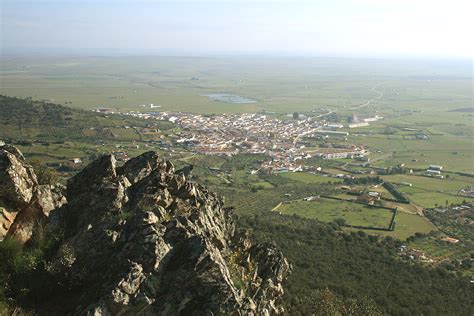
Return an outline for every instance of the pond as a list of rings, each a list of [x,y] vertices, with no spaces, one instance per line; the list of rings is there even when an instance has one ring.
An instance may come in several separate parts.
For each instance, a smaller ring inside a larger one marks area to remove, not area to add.
[[[208,94],[202,95],[208,97],[212,100],[220,102],[236,104],[246,104],[255,103],[258,101],[246,98],[236,95],[224,93],[210,93],[212,94]]]

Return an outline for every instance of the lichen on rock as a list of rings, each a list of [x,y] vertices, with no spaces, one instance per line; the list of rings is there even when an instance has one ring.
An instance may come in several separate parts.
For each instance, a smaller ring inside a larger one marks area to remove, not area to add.
[[[282,254],[271,244],[255,245],[245,236],[236,234],[231,209],[224,207],[223,199],[200,184],[190,181],[184,173],[175,173],[173,164],[160,158],[156,152],[147,152],[117,167],[113,155],[102,156],[68,181],[66,191],[67,203],[55,206],[51,211],[49,204],[43,203],[41,208],[35,198],[28,204],[31,209],[39,208],[49,226],[62,229],[65,233],[62,245],[48,264],[54,277],[60,280],[64,290],[56,292],[58,297],[51,297],[51,301],[66,302],[60,305],[48,303],[38,307],[39,314],[118,315],[270,315],[283,313],[280,301],[283,294],[282,284],[290,272],[290,266]],[[34,231],[34,226],[28,227],[27,231]],[[44,196],[49,194],[44,192],[36,196]]]

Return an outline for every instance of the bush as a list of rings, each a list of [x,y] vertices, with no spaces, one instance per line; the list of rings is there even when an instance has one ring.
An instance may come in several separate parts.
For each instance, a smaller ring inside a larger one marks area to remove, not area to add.
[[[42,185],[53,185],[61,181],[58,173],[55,170],[44,165],[38,160],[34,160],[30,161],[30,163],[33,167],[37,176],[38,179],[38,183]]]
[[[0,242],[0,282],[2,285],[0,288],[0,315],[5,314],[10,305],[34,306],[43,300],[52,291],[56,288],[55,277],[45,270],[45,265],[48,259],[55,253],[63,238],[63,232],[58,230],[45,233],[44,238],[33,241],[31,245],[23,247],[17,240],[11,238],[7,238]]]

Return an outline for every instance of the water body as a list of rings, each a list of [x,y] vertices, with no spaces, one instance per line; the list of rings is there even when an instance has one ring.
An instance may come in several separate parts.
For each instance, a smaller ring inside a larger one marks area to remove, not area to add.
[[[238,104],[246,104],[255,103],[258,101],[239,96],[237,95],[222,93],[213,93],[209,94],[205,94],[204,96],[208,96],[211,100],[225,103]]]

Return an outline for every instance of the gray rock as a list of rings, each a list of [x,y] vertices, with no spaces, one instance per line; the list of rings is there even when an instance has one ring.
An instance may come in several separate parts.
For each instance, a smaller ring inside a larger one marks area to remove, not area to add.
[[[59,185],[54,187],[38,184],[36,175],[32,167],[26,163],[24,158],[20,151],[14,146],[7,145],[0,147],[0,204],[4,206],[0,218],[0,240],[9,235],[24,244],[32,237],[35,231],[39,233],[40,229],[46,224],[46,219],[49,215],[49,212],[63,205],[66,201],[63,195],[63,188]]]
[[[64,242],[48,265],[53,276],[61,281],[62,289],[43,306],[38,306],[38,314],[115,315],[217,315],[223,314],[248,315],[270,315],[283,313],[280,303],[283,292],[282,284],[290,272],[290,266],[282,254],[272,245],[253,245],[248,238],[236,238],[231,209],[223,208],[223,200],[205,187],[190,181],[184,173],[175,174],[173,164],[160,159],[156,153],[148,152],[127,162],[124,166],[116,168],[114,156],[105,156],[94,162],[67,182],[67,204],[57,203],[52,190],[38,188],[27,208],[16,218],[28,218],[60,226],[67,233]],[[16,226],[15,233],[22,239],[29,239],[37,228],[32,221],[25,220]]]
[[[20,208],[26,206],[33,196],[34,189],[38,184],[36,176],[32,167],[25,162],[23,156],[15,147],[9,146],[0,147],[0,200],[7,208]]]

